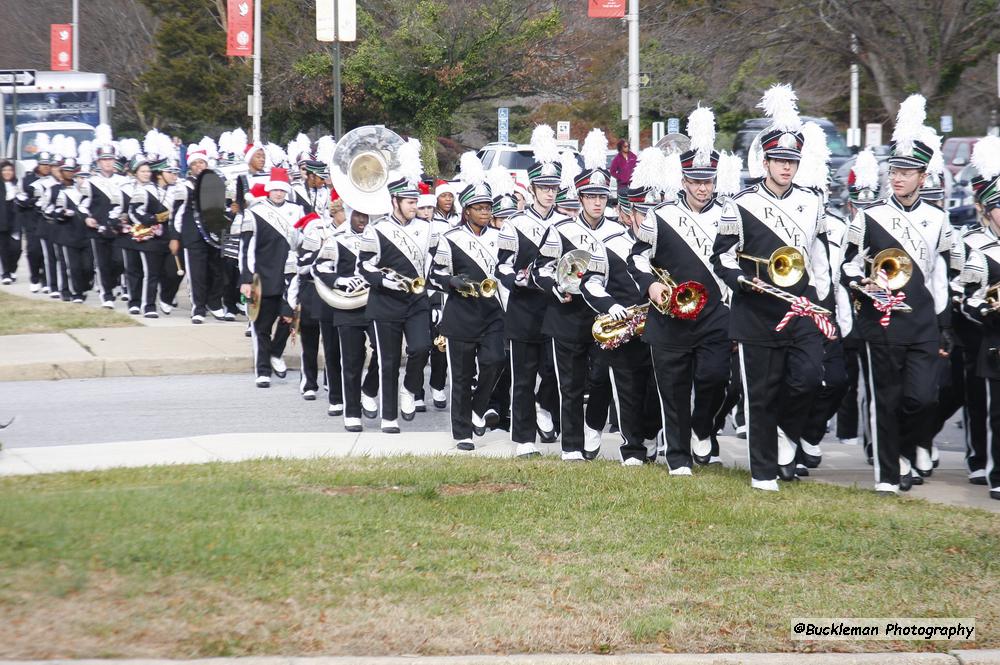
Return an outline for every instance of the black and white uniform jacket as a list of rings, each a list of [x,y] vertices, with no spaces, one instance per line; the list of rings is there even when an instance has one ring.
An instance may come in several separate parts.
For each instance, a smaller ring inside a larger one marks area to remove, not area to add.
[[[124,211],[122,194],[121,190],[122,178],[116,174],[107,177],[100,173],[96,173],[86,180],[81,187],[83,198],[80,208],[84,217],[93,217],[99,226],[95,229],[89,229],[88,233],[92,236],[107,238],[113,237],[119,226],[119,221]]]
[[[532,270],[532,276],[536,284],[544,290],[549,300],[541,331],[549,337],[572,343],[593,343],[591,330],[594,320],[594,309],[586,302],[612,303],[599,300],[607,295],[602,286],[608,278],[608,257],[604,242],[622,230],[621,226],[602,217],[593,229],[582,219],[582,215],[578,218],[564,218],[553,224],[546,230]],[[585,250],[592,256],[579,285],[581,294],[574,294],[568,303],[559,302],[553,290],[557,288],[556,271],[559,259],[568,252],[577,249]],[[589,291],[586,296],[582,295],[583,290]]]
[[[541,289],[529,279],[526,286],[514,285],[519,273],[529,273],[538,255],[538,250],[547,229],[553,224],[568,218],[555,211],[554,205],[545,216],[538,213],[533,206],[528,206],[524,211],[507,219],[499,231],[499,261],[496,276],[507,293],[505,324],[505,338],[528,342],[542,342],[545,338],[542,329],[544,312],[552,298],[551,294]]]
[[[297,258],[296,251],[301,241],[301,235],[295,225],[305,214],[300,206],[286,202],[276,206],[269,198],[257,202],[247,210],[243,216],[240,253],[241,283],[250,284],[255,273],[260,276],[263,297],[279,296],[285,293],[285,275],[290,277],[296,273]]]
[[[858,282],[871,275],[872,260],[880,251],[891,248],[904,250],[912,260],[913,272],[908,282],[899,292],[905,293],[905,302],[914,310],[908,313],[894,312],[888,326],[883,328],[879,323],[882,313],[875,309],[871,300],[863,297],[860,308],[855,312],[855,326],[861,339],[871,343],[888,344],[908,344],[939,341],[939,328],[950,327],[949,264],[953,259],[951,229],[948,213],[919,199],[912,206],[904,206],[893,195],[858,212],[849,225],[840,282],[848,289],[851,282]]]
[[[364,233],[354,233],[348,221],[337,227],[331,227],[328,235],[316,255],[313,278],[322,280],[325,285],[331,289],[337,288],[337,279],[347,280],[359,276],[358,267]],[[345,309],[329,308],[332,313],[332,322],[336,326],[366,327],[369,323],[366,313],[366,306],[354,309]],[[365,285],[361,288],[369,288]]]
[[[313,219],[301,231],[301,241],[296,253],[296,272],[288,288],[287,300],[292,310],[301,305],[301,317],[312,320],[333,321],[333,309],[319,297],[314,284],[313,267],[318,261],[323,248],[334,231],[333,225],[321,219]]]
[[[617,231],[603,238],[604,252],[607,262],[607,269],[605,273],[593,273],[587,275],[587,281],[581,290],[581,296],[596,314],[606,314],[615,303],[625,308],[644,303],[648,300],[631,274],[628,268],[628,261],[637,240],[632,232],[616,221],[606,220],[614,229],[617,225]]]
[[[785,246],[794,247],[802,253],[805,261],[806,273],[798,283],[783,289],[793,296],[803,296],[816,304],[828,297],[831,288],[824,213],[821,198],[809,190],[793,184],[783,195],[776,195],[762,182],[744,189],[724,206],[712,255],[712,264],[716,275],[721,277],[732,293],[730,312],[730,337],[736,341],[769,346],[780,346],[788,344],[797,337],[820,334],[815,324],[809,317],[794,317],[780,333],[774,330],[790,307],[789,303],[771,294],[747,290],[740,285],[739,278],[753,279],[757,277],[774,286],[768,274],[766,261],[776,249]],[[760,264],[740,254],[761,258],[766,264]]]
[[[404,225],[391,214],[370,222],[363,235],[358,265],[359,275],[364,277],[371,287],[365,314],[369,320],[388,321],[404,321],[417,313],[430,309],[426,291],[417,295],[383,287],[383,268],[388,268],[408,279],[419,277],[425,279],[430,265],[430,252],[437,242],[427,221],[416,217]]]
[[[714,273],[711,262],[712,253],[724,204],[717,198],[711,199],[700,212],[694,212],[682,194],[676,201],[657,206],[647,214],[639,228],[637,242],[629,259],[630,269],[644,298],[648,299],[648,288],[658,280],[652,268],[664,269],[678,285],[693,280],[706,288],[707,296],[704,307],[696,319],[681,319],[662,314],[653,307],[649,308],[643,339],[648,343],[659,346],[688,348],[695,346],[709,334],[718,330],[727,336],[729,332],[729,289],[720,277]]]
[[[306,214],[315,212],[323,220],[328,222],[330,219],[330,191],[325,185],[318,188],[309,188],[303,183],[299,183],[293,186],[293,193],[294,199],[290,198],[292,203],[302,206]]]
[[[980,245],[977,249],[971,250],[963,270],[963,279],[971,292],[965,299],[963,309],[967,317],[981,324],[982,340],[977,353],[976,368],[977,376],[990,379],[1000,379],[1000,310],[991,311],[998,297],[996,291],[990,291],[989,287],[1000,282],[1000,242],[994,241]],[[974,241],[980,240],[993,232],[985,230]]]
[[[173,187],[160,187],[151,182],[143,184],[137,184],[133,187],[129,199],[128,216],[132,226],[141,225],[153,227],[153,237],[144,241],[133,241],[134,248],[141,251],[156,252],[166,251],[168,240],[177,237],[169,216],[174,207],[174,195],[175,191]]]
[[[89,236],[85,221],[85,217],[81,212],[81,206],[83,202],[83,193],[75,186],[60,186],[56,198],[53,214],[59,229],[55,239],[57,243],[71,248],[80,249],[88,248],[89,243]]]
[[[489,226],[484,227],[481,235],[477,235],[466,221],[438,238],[430,280],[435,287],[447,295],[439,328],[440,333],[450,338],[467,341],[480,340],[489,329],[499,326],[504,314],[499,292],[489,297],[463,297],[450,286],[450,279],[454,276],[462,276],[473,282],[479,283],[488,278],[493,280],[498,263],[499,231]]]
[[[20,225],[17,219],[15,199],[18,191],[16,182],[8,182],[0,180],[0,234],[5,234],[15,239],[20,239]]]
[[[831,292],[822,305],[835,312],[836,322],[842,338],[852,334],[853,328],[853,296],[841,283],[839,277],[839,269],[843,262],[844,248],[847,235],[848,223],[841,217],[827,210],[825,219],[831,270]]]
[[[173,222],[176,236],[180,238],[182,246],[186,248],[202,243],[207,244],[215,249],[220,249],[220,239],[217,234],[210,233],[203,228],[196,207],[197,203],[194,199],[197,179],[189,176],[183,183],[179,183],[175,186]]]

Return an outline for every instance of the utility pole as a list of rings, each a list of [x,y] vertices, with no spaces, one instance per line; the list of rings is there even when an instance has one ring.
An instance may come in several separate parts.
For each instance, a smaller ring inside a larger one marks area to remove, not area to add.
[[[856,35],[852,34],[851,39],[851,50],[854,55],[850,68],[850,127],[848,139],[848,147],[855,147],[860,149],[861,145],[861,135],[859,123],[859,67],[857,62],[858,46]]]
[[[259,144],[260,140],[262,103],[261,98],[261,35],[262,31],[261,12],[261,7],[263,0],[254,0],[254,32],[253,103],[252,140],[253,144]]]
[[[72,70],[79,71],[79,0],[73,0],[72,5]]]
[[[340,33],[339,0],[333,0],[334,8],[334,32],[333,55],[333,78],[334,100],[334,140],[339,141],[343,134],[342,119],[342,97],[341,86]]]
[[[638,152],[640,148],[639,91],[639,0],[629,0],[627,17],[629,38],[628,73],[628,126],[629,142],[632,150]]]

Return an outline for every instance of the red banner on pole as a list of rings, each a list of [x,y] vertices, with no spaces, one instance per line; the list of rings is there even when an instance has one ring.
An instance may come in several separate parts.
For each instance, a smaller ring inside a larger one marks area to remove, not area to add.
[[[254,0],[227,0],[227,56],[249,57],[253,55],[253,30]]]
[[[625,14],[627,0],[588,0],[588,16],[594,18],[623,18]]]
[[[73,68],[73,54],[72,47],[73,41],[72,24],[51,24],[50,29],[50,50],[51,56],[50,69],[53,71],[71,71]]]

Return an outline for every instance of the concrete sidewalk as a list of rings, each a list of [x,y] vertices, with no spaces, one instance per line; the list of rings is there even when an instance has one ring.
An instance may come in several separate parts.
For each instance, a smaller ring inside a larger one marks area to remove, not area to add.
[[[625,654],[607,655],[585,654],[544,654],[440,656],[312,657],[250,657],[185,660],[144,659],[112,660],[88,659],[84,660],[0,661],[0,665],[58,665],[71,663],[77,665],[431,665],[1000,665],[1000,650],[955,650],[944,653],[887,652],[883,653],[724,653],[702,654]]]
[[[11,448],[0,451],[0,476],[77,471],[90,471],[120,467],[241,461],[264,458],[307,459],[322,457],[414,455],[472,455],[490,457],[513,457],[515,448],[504,431],[498,430],[476,439],[476,451],[458,452],[448,432],[405,432],[401,435],[384,434],[379,431],[315,433],[256,433],[224,434],[178,438],[57,446]],[[942,451],[940,466],[923,486],[916,486],[903,496],[954,506],[973,507],[1000,514],[1000,501],[991,500],[985,488],[967,483],[963,453]],[[825,482],[868,490],[873,488],[873,471],[857,447],[838,444],[825,444],[822,468],[814,470],[804,482]],[[726,467],[747,469],[746,441],[725,435],[720,438],[720,456]],[[618,459],[619,436],[605,433],[601,454],[602,459]],[[559,444],[541,445],[545,455],[559,455]],[[689,482],[688,478],[669,477],[669,482]]]

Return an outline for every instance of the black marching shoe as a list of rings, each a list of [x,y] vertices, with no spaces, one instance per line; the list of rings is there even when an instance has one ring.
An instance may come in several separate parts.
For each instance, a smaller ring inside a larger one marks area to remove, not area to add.
[[[900,478],[899,487],[900,491],[906,492],[910,490],[913,484],[913,478],[912,474],[908,473],[905,475],[901,475]]]
[[[808,477],[810,474],[809,469],[806,465],[802,464],[796,464],[796,475],[799,477]]]
[[[990,492],[990,498],[996,500],[1000,500],[1000,488],[995,488],[997,489],[991,489]]]
[[[982,475],[970,476],[968,480],[970,484],[981,486],[987,486],[988,482],[984,471]]]
[[[778,465],[778,479],[787,482],[799,481],[799,479],[796,474],[794,462],[786,465]]]
[[[466,440],[457,443],[456,446],[457,449],[463,451],[471,451],[475,449],[475,446],[472,441]]]
[[[918,473],[915,475],[911,473],[911,484],[914,486],[923,485],[925,481],[923,476]]]

